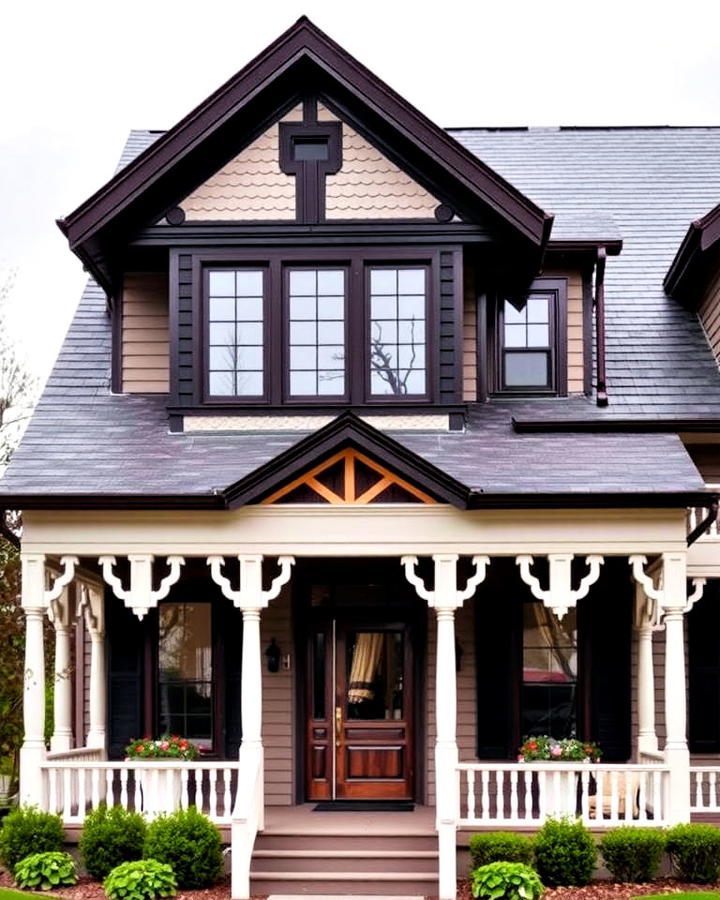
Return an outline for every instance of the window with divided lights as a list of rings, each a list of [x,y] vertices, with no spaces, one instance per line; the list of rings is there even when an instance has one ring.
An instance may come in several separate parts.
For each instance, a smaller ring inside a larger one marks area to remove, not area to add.
[[[566,388],[566,336],[565,331],[566,311],[565,307],[566,285],[562,279],[537,279],[524,301],[512,301],[500,299],[497,306],[496,337],[497,356],[496,389],[505,392],[529,393],[540,392],[564,393]]]
[[[557,738],[574,737],[577,731],[577,690],[578,664],[577,610],[571,608],[561,620],[540,601],[533,600],[523,603],[523,659],[521,736],[547,734]]]
[[[317,403],[339,401],[358,403],[427,399],[431,394],[427,352],[430,300],[430,266],[427,262],[406,264],[378,262],[359,252],[337,256],[339,262],[320,265],[278,258],[259,265],[205,268],[206,314],[206,397],[213,401]]]
[[[213,748],[213,672],[212,649],[212,611],[210,603],[181,603],[167,602],[159,604],[158,663],[158,732],[183,735],[208,751]]]

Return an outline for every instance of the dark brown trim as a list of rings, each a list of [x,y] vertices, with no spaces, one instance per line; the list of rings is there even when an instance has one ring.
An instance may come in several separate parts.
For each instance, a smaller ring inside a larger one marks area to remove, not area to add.
[[[596,381],[596,402],[598,407],[606,407],[608,403],[608,398],[606,380],[605,322],[604,282],[605,276],[606,254],[605,248],[599,247],[597,253],[595,284],[595,306],[596,320],[595,324],[597,376]]]
[[[592,390],[593,338],[593,304],[592,265],[585,265],[582,270],[582,299],[583,321],[583,388],[585,396],[591,396]]]
[[[130,247],[181,247],[191,250],[210,249],[220,245],[228,247],[269,246],[357,246],[365,243],[389,245],[402,244],[482,244],[496,242],[500,235],[482,226],[457,222],[442,224],[429,220],[397,219],[391,221],[359,220],[337,220],[310,225],[284,222],[239,223],[215,222],[189,222],[181,227],[173,228],[163,225],[150,226],[139,231],[129,242]]]
[[[180,255],[178,251],[171,249],[169,255],[169,288],[168,295],[169,311],[169,362],[170,366],[169,377],[169,397],[178,398],[179,386],[178,382],[179,374],[179,275]]]
[[[577,419],[566,418],[554,419],[550,418],[536,419],[512,417],[513,429],[518,433],[569,433],[573,432],[584,433],[590,432],[607,433],[671,433],[690,432],[697,433],[720,432],[720,419],[705,419],[701,418],[687,419],[682,418],[652,419],[599,418]]]
[[[692,222],[664,278],[663,286],[667,294],[675,299],[695,305],[702,299],[693,295],[702,277],[704,254],[715,245],[720,238],[720,203],[703,217]]]
[[[298,100],[297,86],[315,83],[355,104],[378,130],[388,130],[409,155],[409,171],[439,172],[448,183],[447,195],[456,192],[465,200],[459,206],[473,206],[473,202],[489,209],[535,249],[545,246],[553,219],[535,204],[407,102],[303,17],[239,72],[119,172],[108,183],[59,223],[71,246],[79,255],[91,252],[94,262],[100,263],[105,230],[128,233],[144,221],[154,220],[178,200],[178,194],[209,167],[209,157],[215,156],[220,165],[229,152],[229,136],[234,135],[234,150],[248,129],[247,122],[259,122],[261,109],[271,112]]]
[[[615,256],[620,255],[623,247],[623,243],[622,239],[607,239],[599,238],[590,240],[586,239],[580,240],[555,240],[551,238],[548,243],[547,248],[547,253],[554,252],[585,253],[589,251],[594,258],[599,247],[604,247],[608,256]]]
[[[147,495],[123,493],[111,494],[78,494],[18,493],[0,495],[0,503],[8,508],[24,510],[35,509],[50,509],[54,510],[75,509],[97,509],[118,510],[131,509],[154,510],[208,510],[225,508],[224,500],[220,494],[205,494],[191,495],[183,494]]]
[[[123,393],[123,350],[124,338],[123,334],[124,302],[124,276],[116,281],[113,291],[113,300],[109,311],[111,322],[111,392],[118,394]]]
[[[500,494],[471,491],[468,500],[468,509],[565,509],[668,508],[683,508],[706,505],[711,495],[701,492],[618,492],[590,494],[569,493],[537,494],[515,493]]]

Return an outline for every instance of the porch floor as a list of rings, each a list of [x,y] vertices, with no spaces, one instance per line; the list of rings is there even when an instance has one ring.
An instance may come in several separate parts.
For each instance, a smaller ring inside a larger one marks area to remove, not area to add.
[[[298,833],[324,835],[357,834],[359,830],[378,835],[435,834],[435,807],[416,805],[414,810],[403,812],[377,811],[351,811],[347,812],[335,811],[315,811],[315,803],[306,803],[297,806],[279,807],[266,807],[264,834]]]

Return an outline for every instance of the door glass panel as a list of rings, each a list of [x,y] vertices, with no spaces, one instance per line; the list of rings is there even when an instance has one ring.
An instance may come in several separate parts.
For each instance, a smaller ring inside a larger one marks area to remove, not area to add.
[[[347,633],[346,658],[346,679],[347,689],[345,717],[351,720],[403,719],[403,676],[404,636],[402,631],[353,631]]]

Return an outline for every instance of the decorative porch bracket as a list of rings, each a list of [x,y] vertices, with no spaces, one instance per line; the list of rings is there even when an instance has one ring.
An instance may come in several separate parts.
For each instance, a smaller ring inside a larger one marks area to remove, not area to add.
[[[706,579],[693,579],[694,588],[691,594],[687,594],[686,552],[662,553],[661,586],[656,587],[652,577],[646,573],[647,558],[642,555],[630,555],[629,562],[634,579],[642,588],[648,598],[657,604],[656,621],[665,620],[665,669],[664,676],[666,741],[664,751],[665,762],[668,767],[667,818],[669,825],[690,820],[690,762],[686,734],[686,683],[684,629],[684,616],[701,597]]]
[[[168,596],[171,587],[179,580],[181,568],[185,562],[183,556],[167,556],[167,562],[171,570],[162,580],[157,590],[152,590],[152,579],[154,556],[149,554],[128,554],[130,565],[130,585],[128,589],[123,588],[120,578],[112,572],[117,560],[114,556],[102,556],[97,560],[101,566],[104,580],[112,589],[115,596],[122,600],[127,608],[131,609],[141,621],[150,609],[156,607],[158,602]]]
[[[282,587],[289,581],[295,560],[292,556],[278,556],[280,571],[267,591],[262,589],[262,555],[238,555],[240,566],[239,588],[234,590],[229,579],[221,571],[225,561],[223,556],[211,556],[207,558],[213,580],[221,589],[224,596],[233,602],[236,608],[243,609],[249,608],[262,609],[267,608],[269,601],[277,597]]]
[[[435,696],[436,729],[435,752],[436,798],[436,825],[438,833],[439,867],[439,900],[455,900],[457,888],[457,870],[456,849],[457,821],[460,815],[459,784],[457,777],[458,754],[457,739],[457,687],[455,631],[454,612],[474,594],[477,586],[483,581],[490,561],[487,556],[474,556],[472,560],[475,570],[462,591],[457,588],[457,554],[437,554],[432,557],[434,564],[434,589],[429,591],[415,570],[419,560],[414,556],[401,557],[406,577],[417,593],[436,612],[437,630]]]
[[[516,563],[519,567],[521,578],[529,586],[534,597],[542,601],[545,606],[553,611],[558,619],[562,619],[570,608],[575,608],[578,601],[587,595],[591,586],[597,581],[604,558],[599,555],[589,555],[585,558],[590,570],[581,580],[576,590],[572,590],[571,577],[571,566],[574,554],[552,554],[548,555],[549,567],[549,590],[541,589],[539,579],[529,571],[535,559],[529,555],[520,555],[516,557]]]

